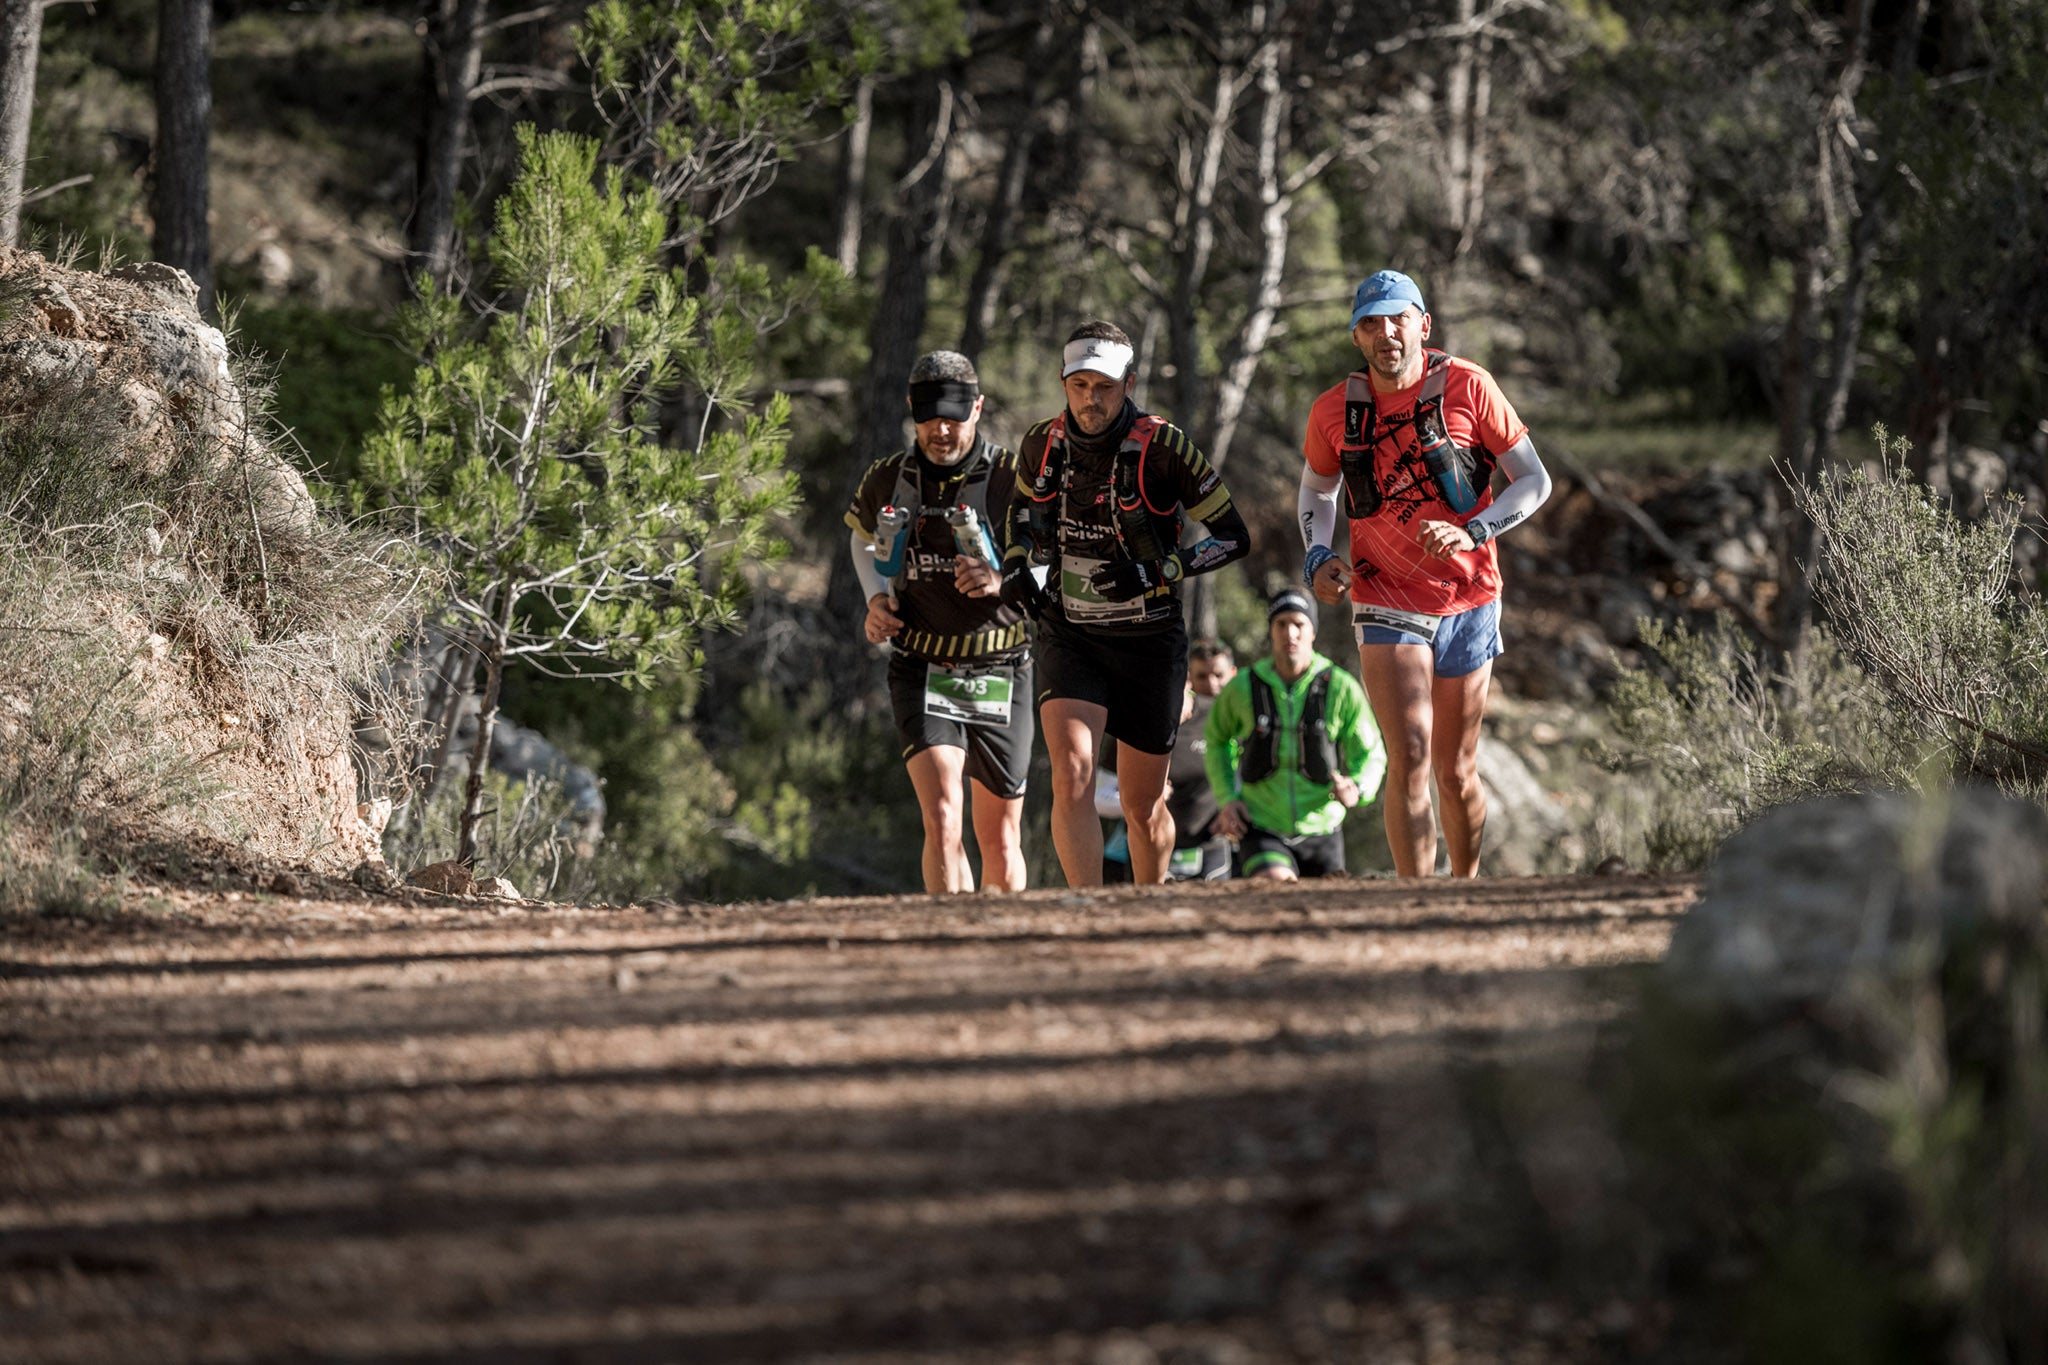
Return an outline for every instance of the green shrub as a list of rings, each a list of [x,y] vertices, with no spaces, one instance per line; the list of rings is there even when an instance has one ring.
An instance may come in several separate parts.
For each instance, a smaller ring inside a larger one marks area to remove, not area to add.
[[[1642,641],[1661,666],[1622,670],[1609,700],[1620,763],[1647,779],[1636,825],[1622,836],[1651,868],[1697,868],[1726,835],[1769,806],[1824,793],[1912,784],[1921,765],[1919,750],[1892,713],[1886,696],[1837,651],[1826,631],[1816,631],[1805,652],[1776,667],[1725,615],[1712,630],[1697,634],[1683,625],[1645,621]]]
[[[1657,664],[1623,672],[1611,696],[1617,763],[1646,775],[1649,788],[1634,834],[1650,867],[1697,867],[1726,834],[1769,806],[1832,791],[1939,787],[1958,779],[1990,781],[2019,794],[2038,795],[2048,784],[2048,605],[2015,587],[2012,554],[2020,509],[2009,501],[1970,525],[1905,471],[1903,450],[1879,428],[1875,435],[1888,463],[1877,473],[1860,467],[1831,470],[1794,500],[1817,524],[1822,554],[1813,577],[1814,598],[1826,621],[1788,659],[1748,639],[1725,617],[1706,633],[1648,622],[1643,637]]]
[[[1827,471],[1814,488],[1795,492],[1795,503],[1816,522],[1824,549],[1814,580],[1814,596],[1843,652],[1883,691],[1905,727],[1950,754],[1952,771],[2023,793],[2038,793],[2048,781],[2048,606],[2039,595],[2017,590],[2012,555],[2022,508],[2015,498],[1996,501],[1979,523],[1964,523],[1935,493],[1912,479],[1905,468],[1906,442],[1891,440],[1880,426],[1876,435],[1886,463],[1877,472],[1861,467]]]

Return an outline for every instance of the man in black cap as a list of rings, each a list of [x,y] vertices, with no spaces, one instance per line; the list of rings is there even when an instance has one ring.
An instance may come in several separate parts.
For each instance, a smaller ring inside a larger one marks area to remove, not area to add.
[[[852,531],[850,551],[868,601],[863,626],[866,640],[894,646],[887,676],[904,758],[918,798],[924,827],[923,876],[928,893],[972,891],[974,887],[963,838],[971,786],[971,818],[987,890],[1021,890],[1026,878],[1020,838],[1023,795],[1034,729],[1031,664],[1023,612],[999,599],[1000,548],[1016,484],[1016,456],[979,436],[982,400],[973,363],[957,352],[937,351],[921,356],[910,373],[908,400],[916,433],[914,445],[875,461],[861,479],[845,519]]]
[[[1386,767],[1386,752],[1359,681],[1314,649],[1314,610],[1304,593],[1286,591],[1272,599],[1268,614],[1272,655],[1237,673],[1219,692],[1206,724],[1208,777],[1220,805],[1217,828],[1238,844],[1240,874],[1255,879],[1293,880],[1345,872],[1342,824],[1347,812],[1377,795]]]

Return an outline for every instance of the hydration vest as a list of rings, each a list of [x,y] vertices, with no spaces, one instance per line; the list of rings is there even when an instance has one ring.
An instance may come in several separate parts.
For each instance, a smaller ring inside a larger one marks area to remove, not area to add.
[[[943,508],[927,508],[924,504],[922,475],[919,463],[923,456],[913,444],[900,462],[890,504],[911,513],[912,541],[922,516],[932,511],[944,512]],[[992,448],[977,438],[976,448],[983,454],[965,474],[965,480],[951,505],[965,505],[971,508],[984,526],[989,525],[986,493],[996,462]]]
[[[1303,700],[1297,747],[1299,770],[1311,783],[1327,786],[1339,769],[1336,747],[1328,729],[1327,700],[1332,669],[1325,668],[1311,680]],[[1271,685],[1254,670],[1249,682],[1253,711],[1253,730],[1245,741],[1239,770],[1242,783],[1249,786],[1272,776],[1278,769],[1280,726],[1277,699]]]
[[[1481,447],[1463,447],[1450,440],[1442,411],[1451,358],[1445,352],[1429,351],[1420,393],[1415,401],[1413,421],[1420,458],[1446,504],[1460,516],[1473,510],[1491,480],[1495,458]],[[1383,498],[1374,467],[1376,406],[1369,372],[1355,370],[1346,379],[1344,436],[1338,453],[1349,518],[1368,518],[1378,511]]]
[[[1146,414],[1138,416],[1116,453],[1111,479],[1114,509],[1110,527],[1126,560],[1162,560],[1179,546],[1182,522],[1175,509],[1155,510],[1143,490],[1143,463],[1153,437],[1166,421],[1156,415]],[[1066,488],[1067,441],[1064,410],[1052,419],[1041,463],[1029,481],[1025,521],[1032,541],[1034,563],[1050,564],[1056,552],[1057,501]]]

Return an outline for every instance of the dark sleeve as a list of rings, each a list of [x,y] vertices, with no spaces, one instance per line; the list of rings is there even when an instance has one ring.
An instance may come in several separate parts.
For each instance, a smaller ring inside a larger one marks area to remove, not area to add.
[[[1185,433],[1170,424],[1162,427],[1154,437],[1153,448],[1162,450],[1164,482],[1189,518],[1202,524],[1209,536],[1179,552],[1187,574],[1208,572],[1246,556],[1251,548],[1248,528],[1216,470]]]
[[[1034,425],[1024,436],[1014,460],[1012,492],[1003,551],[1006,560],[1012,550],[1028,551],[1028,532],[1031,504],[1030,490],[1024,486],[1031,476],[1027,473],[1045,459],[1050,426],[1050,421]]]
[[[873,539],[879,511],[885,506],[894,487],[893,459],[877,460],[868,467],[857,485],[844,519],[849,528]]]
[[[1003,447],[994,447],[992,453],[992,471],[987,485],[986,508],[991,535],[995,541],[999,564],[1013,538],[1012,525],[1016,502],[1018,465],[1015,453]]]

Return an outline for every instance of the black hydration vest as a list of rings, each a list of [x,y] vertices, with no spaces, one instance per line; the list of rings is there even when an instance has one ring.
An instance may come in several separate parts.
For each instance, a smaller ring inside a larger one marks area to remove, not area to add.
[[[1481,447],[1463,448],[1450,440],[1442,412],[1450,360],[1448,353],[1431,351],[1428,356],[1422,388],[1415,402],[1413,421],[1420,458],[1447,505],[1459,516],[1472,511],[1492,479],[1494,458]],[[1347,377],[1345,395],[1345,430],[1339,456],[1349,518],[1363,519],[1379,511],[1382,495],[1374,467],[1376,409],[1369,372],[1357,370]]]
[[[1339,768],[1336,747],[1330,734],[1327,716],[1327,700],[1332,669],[1323,669],[1311,681],[1303,702],[1298,749],[1299,768],[1304,777],[1318,785],[1329,785]],[[1254,670],[1249,681],[1253,710],[1253,729],[1245,744],[1240,766],[1241,781],[1248,785],[1267,779],[1278,769],[1279,723],[1277,700],[1270,684]]]
[[[1112,478],[1115,512],[1110,528],[1125,558],[1134,561],[1162,560],[1179,546],[1182,522],[1177,512],[1154,512],[1141,489],[1142,464],[1154,435],[1165,423],[1163,418],[1145,413],[1137,418],[1116,452]],[[1067,445],[1064,410],[1052,419],[1040,467],[1030,475],[1025,523],[1032,542],[1033,563],[1050,564],[1056,555],[1058,502],[1065,489]]]

